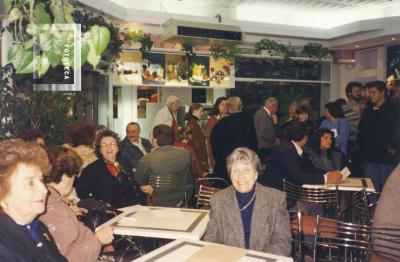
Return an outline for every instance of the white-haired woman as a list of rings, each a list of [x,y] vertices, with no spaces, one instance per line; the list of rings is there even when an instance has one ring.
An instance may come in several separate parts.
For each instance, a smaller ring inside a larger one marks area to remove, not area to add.
[[[259,158],[253,150],[241,147],[234,150],[227,158],[227,169],[232,182],[231,186],[217,193],[211,200],[210,219],[204,239],[208,241],[243,248],[255,250],[280,255],[289,256],[291,251],[291,237],[289,216],[286,204],[286,195],[281,191],[266,187],[264,187],[256,182],[261,166]]]

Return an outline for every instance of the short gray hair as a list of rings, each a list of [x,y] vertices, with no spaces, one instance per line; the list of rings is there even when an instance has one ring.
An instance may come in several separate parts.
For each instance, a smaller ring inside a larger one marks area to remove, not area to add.
[[[250,163],[259,174],[262,170],[262,167],[260,159],[256,153],[252,150],[248,148],[244,147],[237,147],[227,158],[227,168],[229,176],[230,176],[233,164],[238,163]]]
[[[240,98],[238,97],[231,97],[226,100],[226,106],[231,114],[231,112],[241,112],[243,108],[242,102]]]
[[[269,98],[265,100],[264,105],[267,106],[274,104],[278,104],[277,105],[279,104],[278,100],[274,97],[269,97]]]
[[[178,97],[173,95],[172,95],[168,97],[166,101],[166,105],[168,106],[173,103],[175,102],[179,102],[180,101]]]

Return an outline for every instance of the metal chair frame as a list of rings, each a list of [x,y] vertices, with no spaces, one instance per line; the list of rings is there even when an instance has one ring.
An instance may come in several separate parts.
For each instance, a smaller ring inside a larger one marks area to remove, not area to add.
[[[333,205],[335,209],[335,218],[340,217],[340,213],[339,196],[338,185],[335,190],[327,189],[319,189],[305,188],[301,186],[296,185],[289,182],[284,179],[283,182],[283,191],[287,193],[287,198],[297,201],[301,201],[309,203],[321,204],[326,205]]]
[[[382,256],[392,259],[397,259],[397,257],[393,255],[393,251],[400,253],[400,228],[374,228],[370,226],[344,222],[337,220],[322,218],[318,214],[315,229],[313,253],[314,261],[321,261],[323,257],[319,256],[319,247],[326,248],[329,250],[328,257],[328,261],[369,261],[373,253],[375,252]],[[332,256],[332,249],[336,250],[336,256]],[[380,243],[375,243],[376,240],[380,240]]]
[[[204,185],[206,181],[207,182],[214,182],[218,181],[224,183],[225,183],[226,187],[229,183],[225,180],[221,178],[211,178],[207,177],[205,178],[199,178],[198,180],[200,184],[199,186],[199,190],[197,194],[196,208],[201,208],[199,207],[206,208],[210,208],[210,202],[211,196],[218,192],[221,188],[214,187],[206,185]]]

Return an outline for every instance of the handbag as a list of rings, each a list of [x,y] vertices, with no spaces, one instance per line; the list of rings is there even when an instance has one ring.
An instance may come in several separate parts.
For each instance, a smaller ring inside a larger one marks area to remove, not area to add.
[[[78,202],[78,207],[84,208],[88,210],[86,214],[80,217],[80,221],[86,225],[90,229],[94,232],[97,227],[114,217],[118,214],[115,208],[114,208],[109,204],[103,201],[90,198],[87,199],[83,199]]]

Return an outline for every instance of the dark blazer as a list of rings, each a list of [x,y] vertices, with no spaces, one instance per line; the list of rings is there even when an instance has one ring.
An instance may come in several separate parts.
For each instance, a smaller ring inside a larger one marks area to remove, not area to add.
[[[127,137],[126,137],[122,140],[121,144],[121,148],[120,150],[121,156],[129,160],[130,161],[130,165],[134,168],[136,168],[139,160],[144,155],[140,149],[138,147],[131,143]],[[142,138],[141,137],[142,144],[148,154],[152,150],[152,146],[149,140]]]
[[[395,134],[395,127],[398,117],[395,106],[387,101],[378,109],[374,109],[373,104],[369,103],[362,114],[359,124],[358,143],[359,141],[360,150],[365,161],[375,163],[379,163],[391,165],[394,164],[394,159],[392,155],[390,155],[388,149]]]
[[[324,172],[316,168],[309,159],[305,158],[302,159],[297,153],[295,146],[289,141],[282,144],[275,149],[267,160],[267,164],[266,171],[259,178],[259,182],[264,185],[276,188],[282,190],[283,188],[283,179],[285,179],[289,182],[300,185],[307,184],[324,184]]]
[[[289,256],[291,252],[291,237],[289,217],[286,201],[286,194],[274,189],[265,187],[257,183],[256,186],[256,194],[251,223],[250,241],[249,242],[250,249],[280,255]],[[242,224],[242,220],[234,187],[232,186],[220,191],[211,198],[210,220],[203,240],[208,241],[237,247],[241,248],[245,248],[244,232]]]
[[[3,213],[0,213],[0,261],[9,262],[67,262],[67,260],[60,254],[54,241],[46,226],[41,222],[39,222],[38,230],[39,234],[39,240],[42,244],[42,246],[38,248],[23,226],[17,224],[7,215]]]
[[[247,112],[240,112],[238,113],[234,113],[227,117],[225,117],[218,121],[211,133],[210,139],[212,145],[213,155],[216,162],[214,172],[218,176],[228,180],[226,165],[226,158],[232,151],[238,147],[246,147],[255,151],[257,151],[257,143],[255,130],[253,121]]]
[[[101,158],[100,158],[83,169],[81,175],[76,182],[76,192],[81,199],[92,197],[97,200],[101,200],[106,202],[117,208],[138,204],[140,193],[139,185],[137,184],[131,167],[129,161],[123,158],[118,158],[118,161],[122,168],[117,177],[113,177],[107,168],[105,161]]]
[[[264,108],[260,108],[253,117],[255,129],[257,137],[258,148],[271,148],[275,146],[277,135],[275,131],[275,127],[272,120],[271,116],[269,115],[268,114]]]

